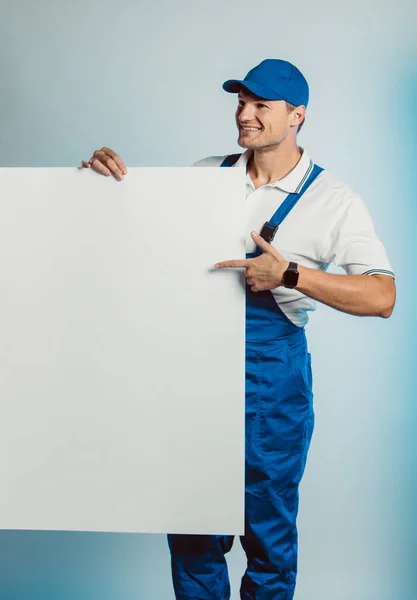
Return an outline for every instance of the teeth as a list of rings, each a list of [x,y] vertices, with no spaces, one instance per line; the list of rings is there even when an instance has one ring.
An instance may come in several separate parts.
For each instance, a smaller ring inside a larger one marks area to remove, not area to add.
[[[241,129],[245,131],[256,131],[260,130],[260,128],[252,127],[242,127]]]

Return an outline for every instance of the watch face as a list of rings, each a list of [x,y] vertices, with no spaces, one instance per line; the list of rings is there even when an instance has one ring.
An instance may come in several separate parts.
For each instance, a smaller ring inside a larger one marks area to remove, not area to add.
[[[287,270],[284,275],[284,285],[288,287],[294,287],[297,285],[299,274],[295,271]]]

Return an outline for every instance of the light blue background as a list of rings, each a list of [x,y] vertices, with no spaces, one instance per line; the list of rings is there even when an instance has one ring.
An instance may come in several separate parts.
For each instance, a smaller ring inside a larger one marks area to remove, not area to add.
[[[235,97],[220,90],[223,80],[242,76],[265,57],[282,57],[297,64],[310,82],[311,102],[300,140],[316,161],[363,195],[397,274],[398,302],[390,320],[354,318],[320,305],[308,328],[315,378],[316,430],[301,491],[299,575],[296,600],[415,600],[417,594],[415,559],[417,552],[417,476],[415,352],[415,273],[417,213],[413,177],[417,156],[417,44],[415,34],[417,18],[416,0],[401,0],[394,6],[374,0],[339,3],[328,1],[285,3],[267,0],[200,3],[192,0],[140,2],[16,0],[0,4],[0,166],[70,166],[90,157],[93,150],[105,144],[117,150],[129,166],[187,165],[204,156],[238,151],[234,121]],[[0,600],[124,600],[173,598],[170,580],[169,557],[164,536],[0,531]],[[228,558],[235,599],[245,560],[237,542]]]

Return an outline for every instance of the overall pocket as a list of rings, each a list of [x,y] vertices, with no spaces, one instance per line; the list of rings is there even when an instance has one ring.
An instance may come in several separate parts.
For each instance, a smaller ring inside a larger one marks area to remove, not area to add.
[[[267,347],[257,353],[258,366],[257,371],[257,412],[256,416],[257,426],[257,446],[262,453],[285,452],[300,452],[303,448],[305,440],[305,429],[312,411],[311,366],[305,343],[296,343],[287,342],[278,346]]]

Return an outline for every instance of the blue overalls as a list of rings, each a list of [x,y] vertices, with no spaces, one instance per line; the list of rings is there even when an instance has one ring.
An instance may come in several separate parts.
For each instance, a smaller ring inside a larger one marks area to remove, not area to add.
[[[297,537],[296,520],[298,509],[298,487],[303,474],[314,425],[311,365],[304,329],[293,324],[279,308],[271,292],[254,292],[246,285],[246,412],[245,465],[245,535],[241,537],[241,544],[247,556],[247,568],[243,577],[240,591],[242,600],[292,600],[294,592],[297,568]],[[230,586],[225,555],[232,547],[234,536],[194,535],[176,535],[168,535],[171,558],[173,582],[177,600],[226,600],[230,598]],[[271,220],[274,225],[279,225],[312,182],[322,171],[321,167],[315,166],[298,194],[289,194]],[[220,166],[232,166],[240,155],[230,155]],[[247,254],[248,259],[261,253],[258,247],[254,254]]]

